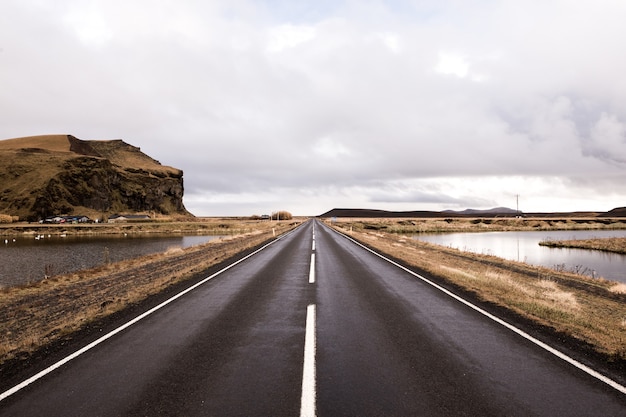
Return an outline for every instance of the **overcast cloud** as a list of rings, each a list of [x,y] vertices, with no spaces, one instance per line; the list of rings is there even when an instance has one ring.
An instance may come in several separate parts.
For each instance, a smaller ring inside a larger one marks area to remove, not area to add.
[[[286,210],[298,215],[316,215],[338,206],[412,211],[515,206],[517,193],[523,211],[609,210],[626,204],[626,4],[621,0],[398,0],[394,1],[180,0],[3,0],[0,4],[0,139],[63,132],[84,139],[123,139],[163,163],[184,170],[186,208],[196,215],[250,215]]]

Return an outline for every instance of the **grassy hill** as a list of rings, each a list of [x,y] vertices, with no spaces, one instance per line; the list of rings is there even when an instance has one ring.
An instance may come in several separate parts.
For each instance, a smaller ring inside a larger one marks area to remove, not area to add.
[[[182,203],[183,189],[182,170],[162,165],[135,147],[119,140],[84,141],[69,135],[45,135],[4,140],[0,141],[0,213],[32,221],[53,215],[68,214],[85,215],[95,218],[121,212],[131,213],[148,212],[170,215],[176,214],[189,215]]]

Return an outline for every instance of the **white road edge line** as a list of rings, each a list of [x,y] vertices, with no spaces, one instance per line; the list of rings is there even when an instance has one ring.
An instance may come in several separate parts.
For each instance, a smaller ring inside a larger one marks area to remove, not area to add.
[[[316,338],[315,333],[316,329],[316,309],[314,304],[310,304],[307,308],[305,339],[302,387],[301,405],[300,414],[301,417],[316,417],[316,367],[315,363],[316,349]]]
[[[331,228],[335,232],[377,256],[397,267],[418,278],[428,284],[490,319],[516,333],[520,336],[567,362],[582,371],[606,384],[620,392],[626,395],[626,387],[602,374],[541,341],[537,339],[520,329],[497,317],[435,283],[369,248],[352,238],[336,230]]]
[[[309,283],[311,284],[315,283],[315,253],[311,254],[311,259],[309,275]]]
[[[5,399],[57,369],[86,352],[117,334],[164,307],[177,299],[190,292],[217,276],[221,274],[265,249],[271,245],[290,235],[300,226],[270,242],[235,262],[225,267],[219,271],[191,286],[163,302],[103,336],[89,344],[29,378],[19,384],[0,394],[0,401]]]

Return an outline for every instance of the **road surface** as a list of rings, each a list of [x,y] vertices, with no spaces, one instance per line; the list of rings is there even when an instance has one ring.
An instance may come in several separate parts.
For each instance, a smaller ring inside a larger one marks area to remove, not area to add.
[[[0,416],[388,416],[626,416],[626,393],[590,375],[429,284],[359,246],[320,223],[310,221],[246,259],[201,282],[189,292],[155,309],[126,327],[103,335],[104,340],[31,381],[1,394]]]

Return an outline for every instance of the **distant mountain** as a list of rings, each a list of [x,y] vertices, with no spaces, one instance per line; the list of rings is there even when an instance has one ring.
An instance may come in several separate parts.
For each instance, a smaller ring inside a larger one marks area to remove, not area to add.
[[[497,214],[505,215],[509,215],[521,213],[516,210],[505,207],[499,207],[495,208],[483,210],[473,209],[466,209],[462,211],[446,210],[442,213],[453,213],[463,215],[471,215],[475,216],[480,215],[499,215]]]
[[[528,217],[617,217],[626,217],[626,207],[619,207],[605,213],[597,212],[541,212],[533,213],[525,212],[523,213],[516,210],[505,207],[499,207],[485,210],[469,209],[460,211],[448,210],[439,212],[435,211],[390,211],[371,209],[360,209],[338,208],[333,209],[319,216],[323,218],[335,217],[354,218],[420,218],[465,217],[513,217],[519,214]]]
[[[365,218],[417,218],[450,217],[450,214],[433,211],[390,211],[371,209],[360,209],[336,208],[318,216],[323,218],[336,217]]]
[[[486,210],[482,210],[468,209],[461,211],[445,210],[447,211],[389,211],[373,209],[363,209],[335,208],[319,216],[323,218],[336,217],[361,218],[431,218],[454,217],[499,216],[513,216],[519,213],[515,210],[503,207]]]
[[[116,213],[148,213],[189,215],[183,204],[183,171],[172,167],[164,166],[135,147],[121,140],[84,141],[70,135],[45,135],[4,140],[0,140],[0,213],[32,221],[55,215],[84,215],[95,218]]]
[[[611,210],[605,213],[600,214],[599,217],[626,217],[626,207],[619,207]]]

